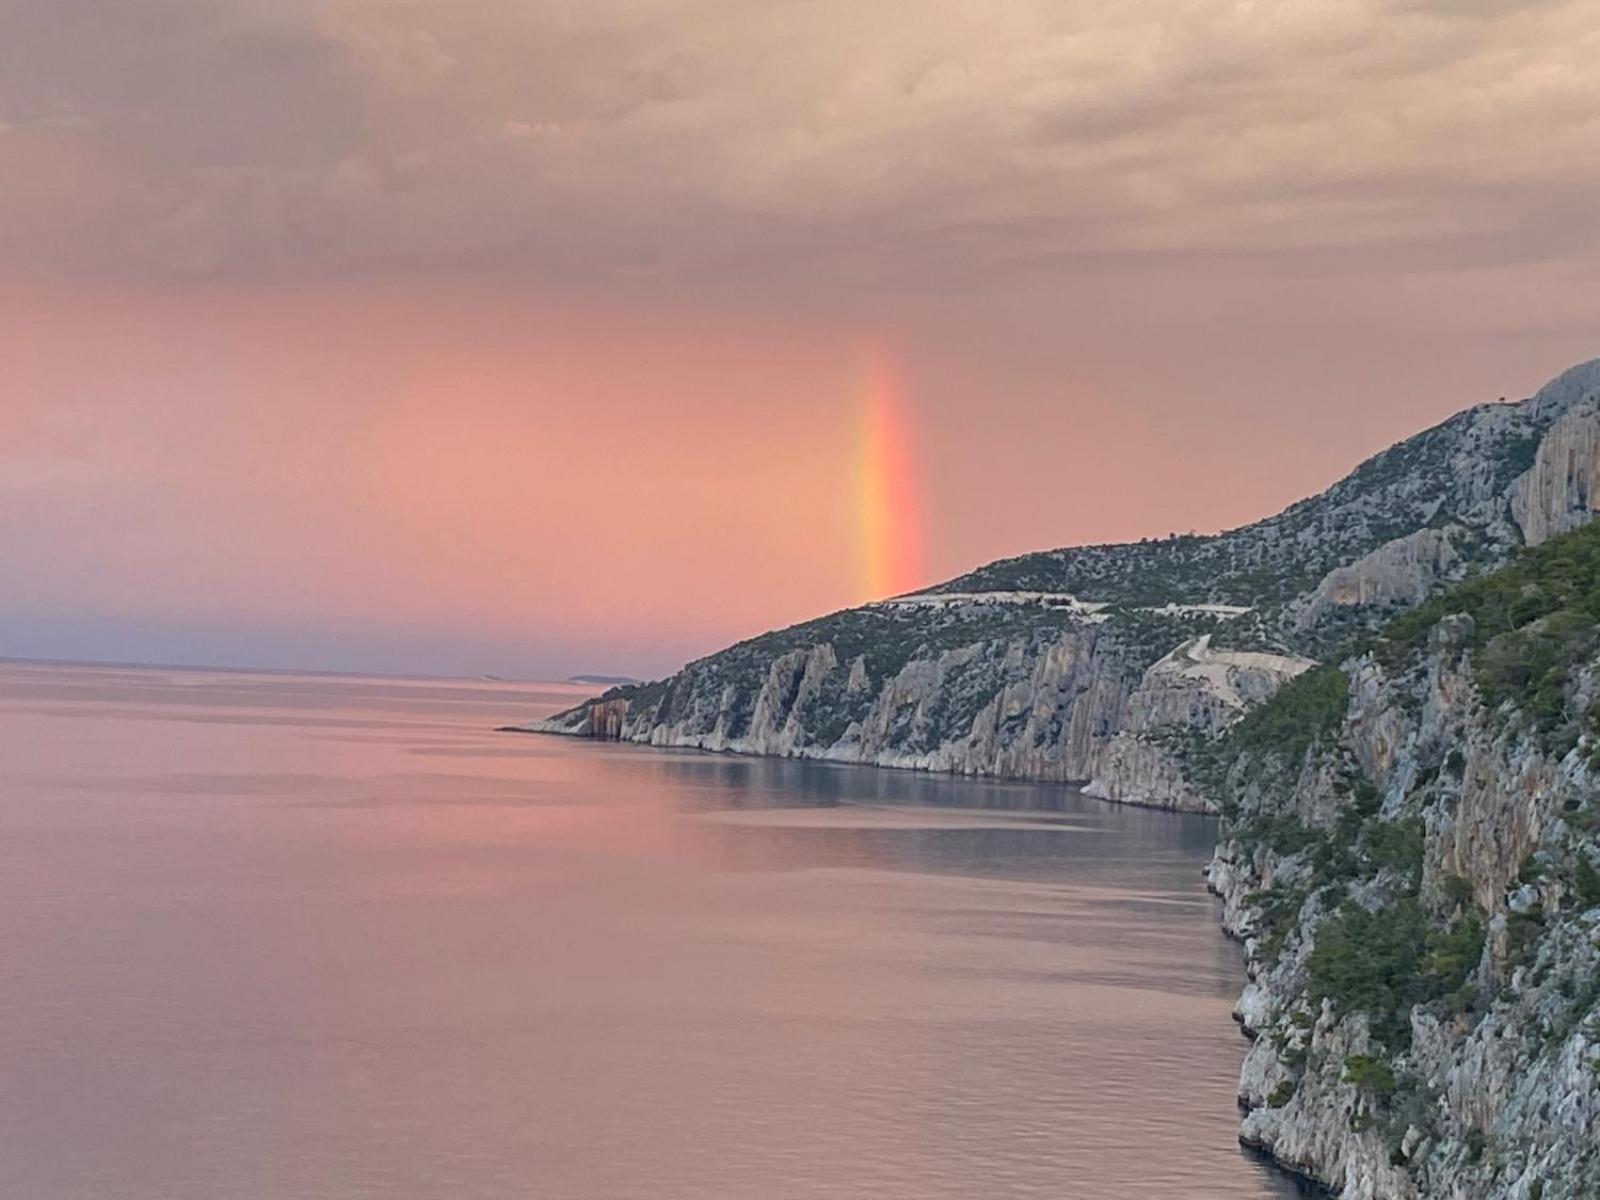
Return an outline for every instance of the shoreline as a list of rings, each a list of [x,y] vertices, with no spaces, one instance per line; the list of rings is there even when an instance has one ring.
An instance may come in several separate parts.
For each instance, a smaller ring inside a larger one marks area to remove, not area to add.
[[[807,746],[781,753],[726,744],[713,746],[691,741],[663,743],[624,736],[601,736],[569,729],[546,727],[547,719],[520,725],[496,726],[493,732],[552,737],[634,747],[656,751],[686,751],[743,758],[830,764],[845,767],[863,767],[999,784],[1053,785],[1069,788],[1088,798],[1119,807],[1217,819],[1221,814],[1216,808],[1197,808],[1105,794],[1095,786],[1097,780],[1045,775],[1002,774],[997,772],[957,770],[937,765],[926,755],[885,756],[871,759],[849,758],[824,751],[812,753]]]

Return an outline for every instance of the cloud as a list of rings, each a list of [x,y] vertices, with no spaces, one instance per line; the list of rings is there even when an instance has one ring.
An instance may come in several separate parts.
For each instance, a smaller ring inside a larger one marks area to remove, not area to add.
[[[583,5],[469,0],[22,0],[0,54],[0,169],[31,180],[0,195],[0,267],[129,275],[328,276],[413,269],[508,272],[539,280],[593,274],[888,281],[1015,271],[1081,258],[1261,254],[1337,262],[1343,270],[1389,269],[1398,242],[1416,267],[1454,268],[1591,248],[1600,201],[1600,20],[1586,1],[1464,6],[1428,0],[1125,3],[899,4],[601,0]]]

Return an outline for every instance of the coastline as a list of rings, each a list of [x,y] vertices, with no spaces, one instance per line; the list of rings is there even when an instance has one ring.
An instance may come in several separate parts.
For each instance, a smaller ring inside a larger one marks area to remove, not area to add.
[[[1166,799],[1116,793],[1094,777],[1086,778],[1055,769],[1051,763],[1036,771],[991,771],[969,764],[959,767],[948,764],[948,756],[938,752],[916,755],[883,750],[867,758],[831,747],[793,746],[775,750],[757,747],[743,740],[704,735],[636,737],[623,732],[598,736],[582,727],[564,726],[550,718],[537,721],[496,727],[495,732],[560,737],[627,745],[656,750],[685,750],[742,757],[830,763],[835,765],[870,767],[995,782],[1053,784],[1073,788],[1089,798],[1131,808],[1217,817],[1220,810],[1201,797],[1199,804],[1184,796]]]

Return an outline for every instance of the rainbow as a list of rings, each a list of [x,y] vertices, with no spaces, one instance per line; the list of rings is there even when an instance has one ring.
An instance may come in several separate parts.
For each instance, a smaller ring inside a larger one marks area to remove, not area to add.
[[[904,381],[886,351],[874,349],[863,354],[863,380],[860,397],[862,427],[859,465],[860,545],[864,589],[869,599],[880,599],[906,592],[923,583],[920,505],[914,468],[914,456]]]

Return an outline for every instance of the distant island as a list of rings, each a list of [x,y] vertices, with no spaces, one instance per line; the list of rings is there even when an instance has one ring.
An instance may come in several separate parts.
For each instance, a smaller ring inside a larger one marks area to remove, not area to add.
[[[639,685],[642,681],[636,678],[622,675],[592,674],[576,674],[568,677],[567,682],[577,684],[585,684],[603,686]]]

